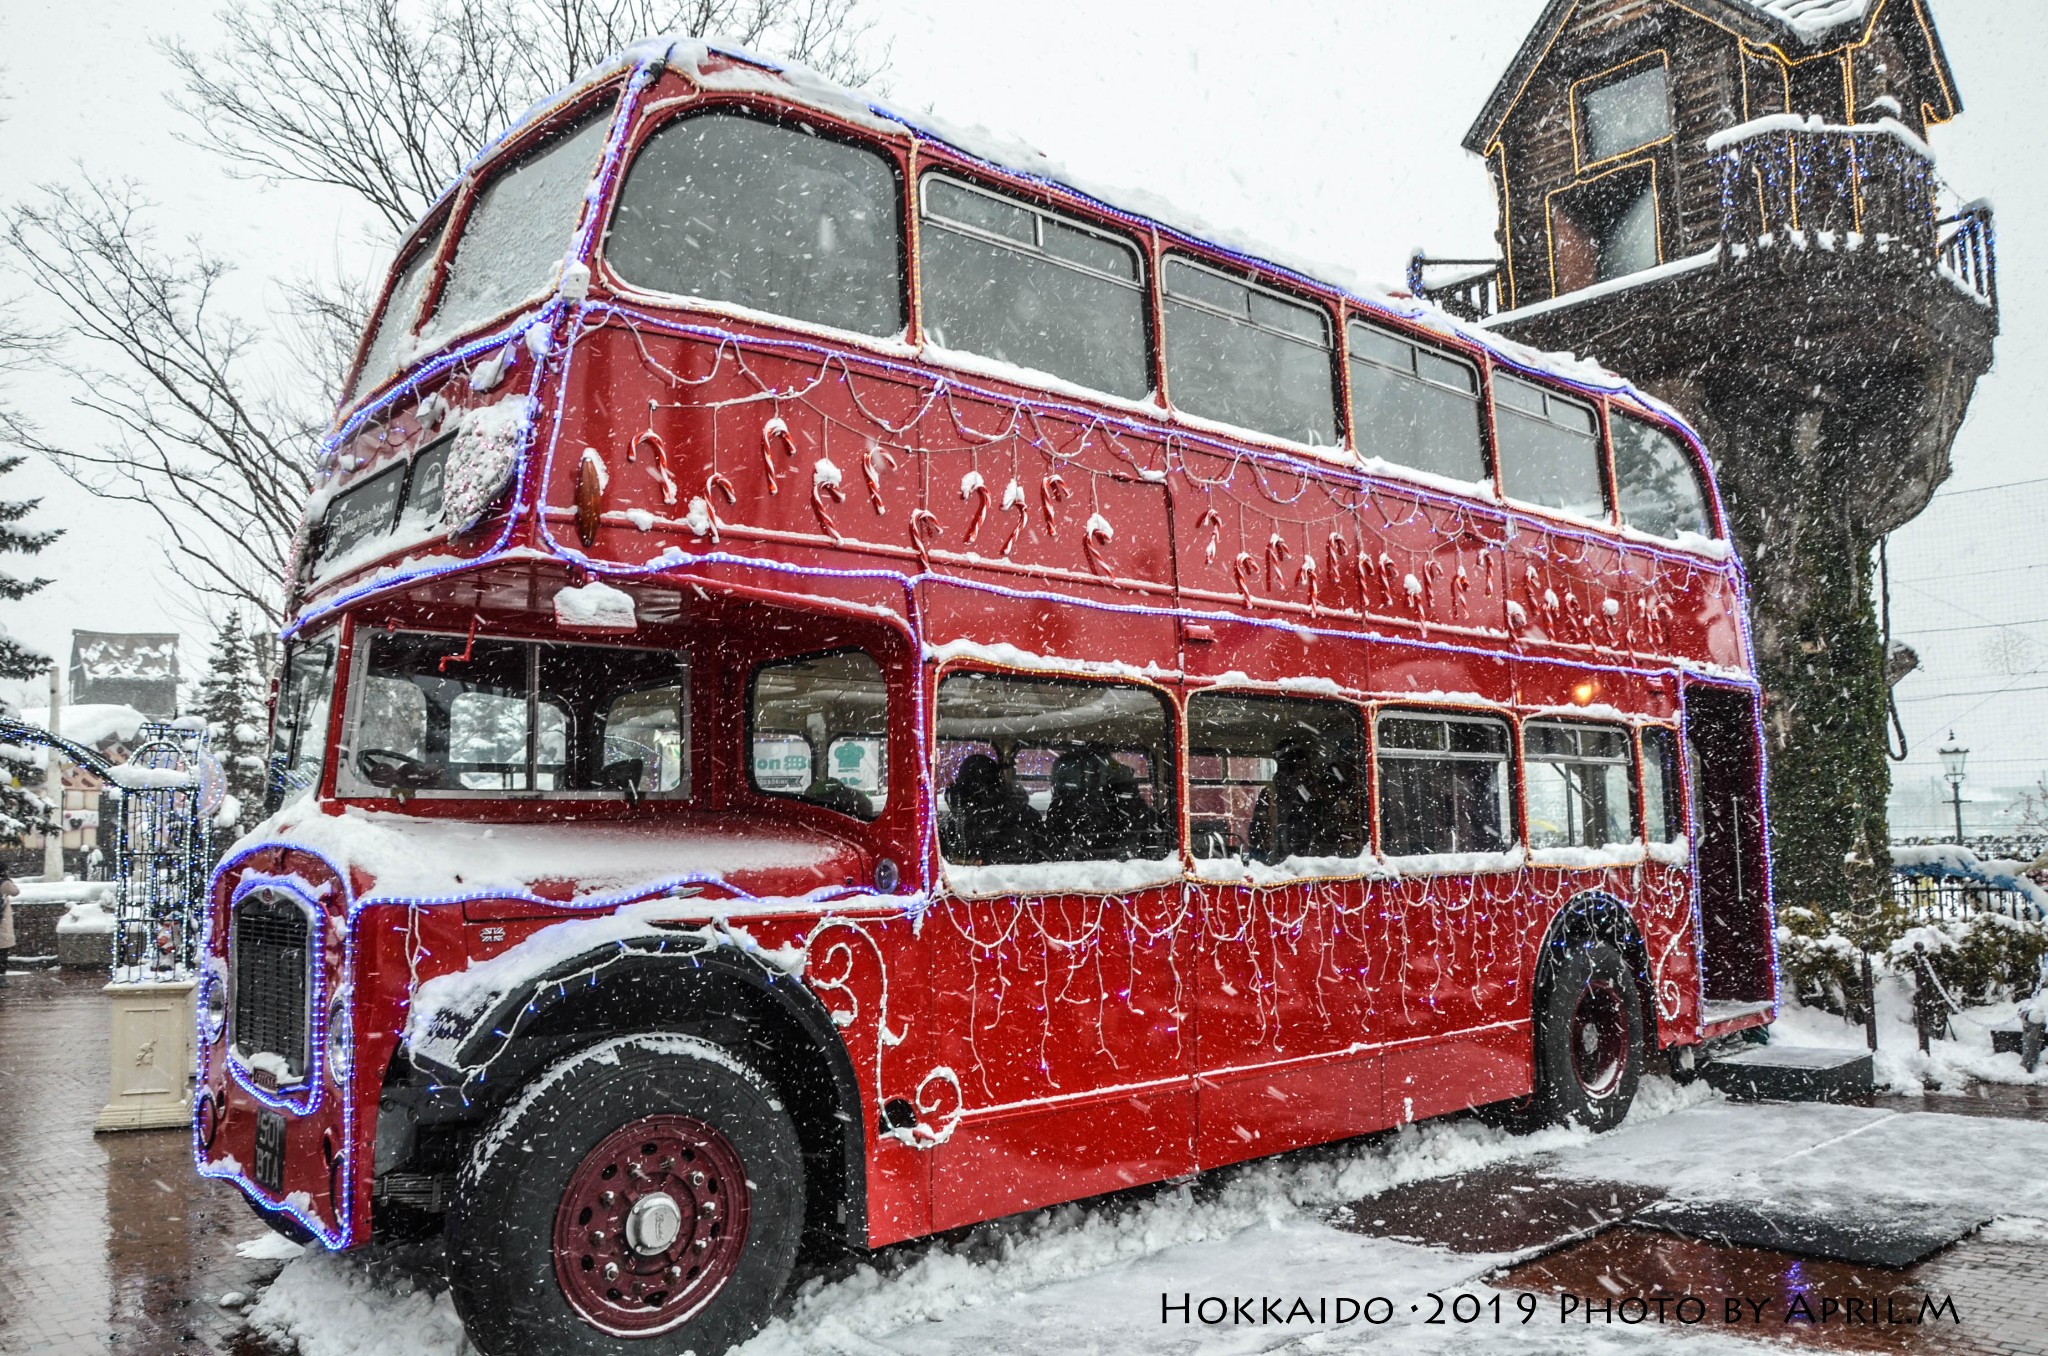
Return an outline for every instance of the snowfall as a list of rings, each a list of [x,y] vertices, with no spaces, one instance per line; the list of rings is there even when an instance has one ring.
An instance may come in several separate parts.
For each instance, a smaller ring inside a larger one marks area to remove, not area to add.
[[[1558,1297],[1544,1295],[1526,1326],[1510,1295],[1504,1323],[1428,1324],[1436,1296],[1494,1298],[1491,1276],[1550,1247],[1519,1253],[1457,1253],[1420,1243],[1343,1231],[1331,1222],[1338,1208],[1407,1185],[1517,1161],[1549,1178],[1653,1187],[1681,1200],[1765,1204],[1849,1220],[1928,1215],[1979,1222],[1991,1238],[2048,1245],[2048,1123],[1874,1107],[1733,1103],[1704,1086],[1647,1076],[1626,1123],[1604,1137],[1560,1127],[1517,1138],[1465,1116],[1205,1174],[1194,1181],[1027,1214],[875,1254],[802,1281],[742,1356],[1038,1356],[1050,1342],[1063,1352],[1231,1355],[1256,1352],[1626,1353],[1665,1343],[1699,1356],[1783,1348],[1721,1327],[1560,1321]],[[247,1314],[251,1327],[310,1356],[454,1356],[468,1352],[450,1299],[390,1260],[338,1257],[266,1238],[243,1245],[245,1256],[293,1257]],[[1880,992],[1880,1090],[1936,1093],[1930,1104],[1985,1083],[2048,1085],[2048,1065],[2030,1076],[2014,1054],[1992,1055],[1987,1028],[2011,1019],[2012,1004],[1969,1010],[1925,1056],[1919,1053],[1903,984]],[[1307,1298],[1390,1299],[1387,1322],[1202,1323],[1163,1308],[1191,1298]],[[1792,1006],[1778,1020],[1774,1041],[1862,1048],[1865,1032],[1830,1014]]]

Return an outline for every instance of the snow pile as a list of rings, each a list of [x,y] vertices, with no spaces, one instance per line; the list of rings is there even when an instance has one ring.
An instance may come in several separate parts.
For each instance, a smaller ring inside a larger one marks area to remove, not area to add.
[[[150,718],[131,706],[101,703],[65,704],[59,708],[60,736],[72,742],[97,749],[111,740],[132,746],[137,741],[142,725]],[[22,708],[19,714],[23,723],[48,730],[49,709],[45,707]]]
[[[553,601],[556,620],[562,626],[576,629],[632,631],[638,626],[634,600],[628,593],[596,580],[579,587],[564,587],[555,594]]]
[[[1936,1035],[1927,1054],[1920,1053],[1912,1008],[1912,980],[1908,974],[1880,974],[1878,981],[1878,1047],[1874,1056],[1874,1077],[1879,1090],[1914,1095],[1927,1092],[1958,1093],[1970,1079],[1985,1083],[2048,1087],[2048,1060],[2028,1075],[2016,1053],[1993,1054],[1989,1029],[2014,1025],[2019,1003],[2010,1001],[1969,1008],[1951,1018],[1949,1035]],[[1773,1040],[1788,1044],[1862,1050],[1867,1047],[1865,1028],[1827,1011],[1802,1006],[1787,993],[1771,1031]]]
[[[295,1348],[299,1356],[402,1356],[468,1352],[459,1320],[447,1293],[430,1293],[409,1276],[385,1274],[361,1258],[316,1251],[290,1262],[246,1317],[254,1332]]]
[[[56,925],[58,935],[110,935],[115,929],[115,889],[112,883],[94,882],[95,893],[81,898],[70,906]]]
[[[1872,0],[1748,0],[1754,8],[1785,24],[1806,41],[1816,41],[1845,26],[1862,23],[1871,8]]]

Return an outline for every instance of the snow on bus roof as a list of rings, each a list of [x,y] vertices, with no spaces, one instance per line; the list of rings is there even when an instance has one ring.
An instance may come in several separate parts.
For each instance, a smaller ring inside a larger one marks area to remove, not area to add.
[[[954,123],[929,113],[912,117],[835,82],[808,66],[761,57],[737,44],[682,35],[643,39],[588,70],[571,84],[535,103],[479,152],[406,235],[439,211],[450,195],[502,145],[609,80],[649,63],[663,62],[708,91],[758,93],[806,106],[891,138],[909,134],[1088,203],[1143,229],[1156,229],[1169,240],[1236,256],[1250,267],[1284,277],[1474,345],[1507,364],[1603,394],[1620,396],[1691,431],[1689,423],[1674,409],[1598,363],[1570,353],[1544,352],[1460,319],[1424,300],[1379,289],[1347,265],[1288,256],[1230,227],[1210,222],[1144,188],[1095,182],[1027,143],[975,124]]]

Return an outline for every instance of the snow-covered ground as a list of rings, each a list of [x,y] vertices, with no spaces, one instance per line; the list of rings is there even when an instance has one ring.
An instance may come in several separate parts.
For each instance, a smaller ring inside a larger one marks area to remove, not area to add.
[[[2018,1054],[1992,1054],[1989,1028],[2014,1025],[2017,1003],[2010,1001],[1972,1008],[1951,1018],[1949,1037],[1932,1039],[1928,1054],[1919,1053],[1911,1006],[1911,981],[1904,975],[1892,974],[1881,977],[1878,983],[1879,1042],[1873,1070],[1880,1091],[1916,1094],[1922,1091],[1957,1094],[1970,1082],[2048,1087],[2048,1059],[2043,1059],[2032,1074],[2025,1072]],[[1789,1044],[1866,1049],[1866,1029],[1825,1011],[1788,1004],[1772,1028],[1773,1039]]]
[[[1344,1232],[1327,1223],[1330,1208],[1407,1184],[1517,1159],[1537,1159],[1548,1176],[1651,1185],[1674,1196],[1743,1202],[1800,1197],[1850,1214],[1932,1209],[1984,1219],[2019,1239],[2048,1239],[2048,1124],[1822,1105],[1738,1105],[1706,1090],[1651,1077],[1626,1124],[1603,1138],[1559,1128],[1521,1139],[1464,1119],[1208,1175],[1193,1186],[1051,1210],[979,1227],[963,1240],[897,1247],[847,1272],[806,1282],[745,1356],[997,1356],[1046,1350],[1111,1353],[1319,1352],[1370,1347],[1395,1352],[1625,1352],[1672,1340],[1698,1356],[1763,1348],[1726,1330],[1559,1324],[1555,1299],[1544,1297],[1533,1322],[1522,1325],[1510,1299],[1505,1324],[1426,1326],[1431,1293],[1495,1296],[1483,1278],[1511,1256],[1464,1253]],[[296,1340],[302,1356],[453,1356],[462,1348],[451,1302],[356,1260],[311,1253],[290,1264],[249,1315],[259,1331]],[[1162,1321],[1162,1300],[1241,1295],[1392,1300],[1389,1322],[1271,1324]],[[1815,1014],[1793,1014],[1791,1025],[1819,1029]]]

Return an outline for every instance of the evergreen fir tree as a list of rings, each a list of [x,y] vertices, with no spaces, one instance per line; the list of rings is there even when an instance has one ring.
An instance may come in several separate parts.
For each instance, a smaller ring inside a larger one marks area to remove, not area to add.
[[[37,792],[44,778],[41,770],[17,748],[0,745],[0,844],[19,845],[23,833],[45,826],[51,813]],[[22,524],[41,501],[33,500],[0,500],[0,555],[37,554],[60,535],[59,531],[34,531]],[[0,679],[36,679],[49,671],[51,658],[18,641],[0,626]],[[19,601],[51,582],[43,578],[22,578],[0,569],[0,601]],[[22,464],[22,456],[0,457],[0,477]],[[20,716],[2,697],[0,707],[10,718]]]
[[[239,614],[230,612],[218,630],[210,656],[208,672],[198,691],[198,713],[207,725],[212,752],[221,764],[232,806],[224,803],[217,824],[221,844],[231,841],[259,818],[263,799],[265,764],[264,703],[259,691],[256,656]]]

